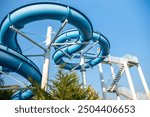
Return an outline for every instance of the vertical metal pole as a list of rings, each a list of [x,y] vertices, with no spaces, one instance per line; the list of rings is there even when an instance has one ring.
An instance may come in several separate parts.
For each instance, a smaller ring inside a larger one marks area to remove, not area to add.
[[[49,47],[49,46],[51,42],[52,29],[53,28],[49,26],[47,29],[46,44],[46,49],[44,61],[43,67],[42,78],[41,88],[46,90],[44,91],[47,91],[47,86],[49,74],[49,68],[50,64],[49,66],[50,62],[50,51],[51,47]]]
[[[124,61],[125,72],[126,72],[127,77],[130,88],[132,95],[134,100],[137,100],[137,98],[136,94],[132,80],[132,78],[129,71],[127,63],[127,61]]]
[[[111,63],[110,64],[111,74],[113,79],[115,79],[115,72],[113,67]],[[111,61],[111,56],[109,54],[108,57],[109,61]]]
[[[99,62],[98,67],[99,67],[100,79],[101,86],[103,99],[106,100],[107,98],[106,90],[104,78],[102,67],[102,64],[100,63]]]
[[[147,84],[143,73],[140,65],[137,66],[137,67],[141,80],[144,87],[146,93],[148,97],[149,98],[150,98],[149,95],[150,97],[150,92]]]
[[[86,71],[85,67],[84,63],[85,65],[85,61],[82,50],[81,52],[80,59],[81,70],[82,78],[83,88],[86,88]]]
[[[114,81],[115,78],[115,71],[111,63],[110,64],[111,75]],[[120,98],[118,94],[116,92],[117,100],[120,100]],[[109,53],[108,57],[109,61],[111,61],[111,57]]]

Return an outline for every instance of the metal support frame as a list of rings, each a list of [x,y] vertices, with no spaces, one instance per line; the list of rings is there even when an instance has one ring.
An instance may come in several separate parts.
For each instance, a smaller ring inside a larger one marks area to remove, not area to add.
[[[23,33],[13,26],[10,26],[10,29],[19,34],[29,41],[43,50],[46,51],[46,49],[34,41]]]
[[[110,65],[111,75],[114,80],[115,78],[115,72],[113,67],[111,63],[108,65]],[[108,57],[109,61],[111,61],[111,56],[109,54]]]
[[[116,74],[115,76],[115,71],[111,63],[109,63],[111,72],[111,75],[114,81]],[[120,100],[120,97],[116,91],[116,94],[117,100]],[[108,57],[109,61],[111,61],[111,57],[109,53]]]
[[[61,49],[59,47],[55,46],[58,50],[65,54],[67,58],[68,57],[70,60],[71,58],[71,56]]]
[[[83,56],[83,51],[81,51],[80,58],[81,56],[80,60],[81,59],[80,63],[81,67],[82,78],[83,88],[86,88],[86,71],[84,63],[85,64],[84,54]]]
[[[80,63],[74,67],[71,71],[73,71],[79,66],[81,66],[81,71],[80,69],[82,76],[83,89],[84,88],[86,88],[86,75],[85,62],[85,57],[86,59],[85,54],[89,54],[87,52],[91,50],[94,46],[97,46],[95,45],[99,42],[97,40],[95,43],[90,46],[92,47],[90,47],[86,50],[85,51],[81,50],[80,52],[76,52],[72,57],[69,58],[72,59],[79,53],[80,53]],[[79,44],[87,44],[90,42],[86,42],[84,43],[76,43]]]
[[[92,46],[88,48],[83,54],[85,54],[95,46],[96,46],[96,44],[100,41],[96,41],[93,45],[90,45]]]
[[[33,89],[37,89],[34,87],[15,87],[17,88],[13,87],[0,87],[0,90],[4,91],[5,90],[20,90]]]
[[[68,21],[69,20],[65,19],[61,26],[56,34],[54,38],[50,43],[48,47],[49,49],[53,43],[54,43],[57,38],[59,34],[68,22]]]
[[[41,87],[43,90],[44,88],[46,92],[47,88],[46,86],[47,86],[49,71],[50,56],[50,43],[52,43],[51,39],[52,31],[52,27],[48,27],[47,31],[46,42],[46,49],[42,46],[37,43],[27,36],[13,26],[10,26],[10,30],[11,29],[15,32],[19,34],[29,41],[43,50],[44,50],[45,53],[44,54],[45,59],[44,60],[43,68],[42,79]],[[41,54],[39,55],[28,55],[28,57],[32,57],[43,56],[43,53],[41,56]]]
[[[54,43],[57,38],[59,34],[68,22],[68,21],[66,18],[57,32],[54,38],[52,39],[54,40],[51,40],[51,36],[53,32],[52,31],[52,27],[48,27],[47,32],[46,44],[46,48],[43,47],[37,43],[27,36],[22,32],[17,29],[13,26],[10,26],[10,29],[24,37],[26,39],[40,48],[44,50],[45,53],[44,54],[28,55],[26,56],[31,57],[44,56],[44,62],[43,66],[42,79],[41,88],[47,90],[47,86],[49,71],[50,55],[51,46],[54,46],[59,50],[61,51],[70,59],[74,58],[70,56],[59,48],[59,47],[56,46],[61,45],[72,45],[83,44],[87,44],[90,42],[76,43]],[[81,55],[81,60],[80,64],[82,69],[81,68],[82,78],[83,84],[83,88],[86,88],[86,84],[85,71],[86,71],[84,66],[85,62],[84,60],[83,53]],[[98,42],[94,43],[84,54],[95,46]],[[77,68],[79,66],[78,64]]]
[[[138,64],[137,67],[141,80],[145,91],[148,98],[150,99],[150,92],[147,84],[143,73],[142,70],[141,66]]]
[[[107,99],[107,95],[106,90],[104,77],[102,68],[102,64],[100,63],[98,64],[100,76],[100,81],[102,92],[102,96],[105,101]]]
[[[33,55],[24,55],[27,57],[44,57],[44,54],[35,54]]]
[[[125,73],[126,71],[127,78],[131,92],[134,100],[137,100],[137,98],[136,94],[132,80],[131,73],[130,75],[129,69],[127,63],[127,61],[124,61]]]
[[[77,42],[75,43],[56,43],[50,44],[54,46],[67,45],[85,45],[90,43],[88,42]]]
[[[15,32],[19,34],[29,41],[43,50],[44,50],[45,53],[43,54],[31,55],[27,55],[28,57],[32,57],[43,56],[44,54],[44,62],[43,67],[42,80],[41,87],[43,90],[44,88],[46,92],[47,90],[47,85],[49,73],[50,56],[50,53],[51,47],[57,38],[59,34],[67,23],[69,22],[67,21],[69,20],[65,19],[58,31],[53,39],[54,40],[51,40],[52,36],[51,38],[53,32],[52,31],[52,27],[48,27],[47,31],[46,42],[46,48],[45,48],[37,43],[27,36],[22,32],[18,30],[18,29],[13,26],[8,27]],[[54,45],[55,47],[57,46],[55,45]]]
[[[43,90],[44,88],[46,92],[47,91],[47,87],[49,75],[49,71],[50,67],[49,69],[50,65],[49,66],[50,62],[50,52],[51,48],[49,48],[51,41],[52,36],[51,38],[52,34],[52,27],[49,26],[47,29],[46,47],[47,47],[46,50],[44,60],[43,68],[42,77],[41,87]]]

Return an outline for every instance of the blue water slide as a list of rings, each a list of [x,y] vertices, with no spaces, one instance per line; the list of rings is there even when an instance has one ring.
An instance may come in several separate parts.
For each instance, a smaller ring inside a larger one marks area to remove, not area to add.
[[[9,26],[13,26],[19,30],[21,29],[27,24],[35,21],[47,19],[58,20],[62,22],[67,19],[69,24],[70,24],[76,27],[79,31],[82,38],[81,38],[80,42],[85,42],[90,41],[91,38],[93,33],[93,29],[91,23],[87,17],[84,14],[77,10],[73,8],[66,5],[55,3],[43,2],[41,3],[37,3],[26,5],[15,10],[11,12],[5,17],[0,26],[0,66],[4,67],[14,72],[16,72],[26,78],[31,77],[38,82],[41,82],[41,74],[39,70],[34,63],[29,60],[29,59],[22,55],[21,47],[19,45],[17,41],[17,33],[11,30]],[[31,97],[33,93],[29,90],[25,90],[23,91],[19,91],[15,93],[12,97],[12,99],[27,99]],[[73,53],[85,48],[82,46],[83,47],[76,45],[72,47],[71,46],[67,48],[68,53],[72,54]]]
[[[12,31],[9,27],[13,25],[15,27],[19,29],[23,28],[25,25],[34,21],[42,20],[47,19],[58,20],[62,22],[66,19],[68,20],[68,23],[76,27],[80,32],[84,40],[85,41],[89,41],[92,36],[92,26],[88,18],[83,14],[79,11],[69,6],[56,3],[34,3],[36,4],[32,4],[21,7],[11,12],[11,13],[6,16],[1,25],[1,34],[0,43],[10,48],[19,52],[21,52],[21,50],[19,46],[18,45],[16,38],[16,32]]]
[[[90,59],[89,61],[85,63],[85,68],[89,68],[94,66],[103,61],[105,57],[109,54],[110,46],[110,44],[106,37],[100,33],[96,32],[94,32],[93,35],[92,40],[93,42],[97,42],[97,40],[100,47],[100,49],[101,49],[98,54],[97,57],[93,58],[91,56],[91,61]],[[62,58],[64,57],[68,57],[64,54],[67,53],[71,54],[70,55],[74,54],[70,51],[68,50],[71,48],[75,46],[58,46],[60,49],[55,48],[56,50],[57,51],[53,54],[53,58],[54,62],[58,65],[62,65],[64,69],[70,70],[74,69],[76,67],[76,69],[74,70],[81,70],[81,65],[78,65],[80,63],[71,63],[67,62]],[[63,43],[71,39],[78,39],[77,43],[78,42],[81,42],[82,38],[82,36],[81,36],[79,31],[75,30],[70,30],[65,32],[61,34],[60,34],[55,42],[56,43]],[[79,46],[83,46],[83,44],[79,44],[81,45],[77,45]],[[79,58],[80,56],[76,55],[78,56],[74,56]],[[88,57],[89,59],[90,57],[90,56]],[[86,55],[84,56],[87,57]],[[59,50],[61,49],[61,51]],[[79,66],[77,67],[75,66]]]
[[[33,78],[33,80],[37,81],[40,85],[41,79],[41,75],[40,71],[36,65],[30,60],[26,57],[19,53],[11,49],[6,47],[7,46],[0,45],[0,66],[2,66],[8,69],[12,72],[15,72],[19,74],[28,79],[29,78]],[[21,91],[23,92],[18,94],[16,93],[10,98],[12,99],[27,99],[31,98],[32,94],[33,95],[30,90],[24,90],[26,91]]]

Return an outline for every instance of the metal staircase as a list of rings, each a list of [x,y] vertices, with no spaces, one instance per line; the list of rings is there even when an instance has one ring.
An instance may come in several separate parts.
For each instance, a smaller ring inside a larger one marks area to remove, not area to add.
[[[133,100],[133,98],[131,93],[132,92],[127,89],[128,88],[122,87],[118,87],[120,88],[116,88],[115,91],[118,95],[122,96],[129,100]]]
[[[124,97],[129,100],[133,100],[132,94],[130,90],[127,88],[123,87],[119,87],[114,89],[116,90],[113,92],[115,92],[119,95]],[[150,98],[150,94],[147,94],[143,92],[136,92],[137,99],[142,100],[149,100]]]
[[[113,92],[117,85],[119,81],[125,70],[124,68],[124,64],[123,66],[122,64],[116,76],[113,80],[111,84],[108,88],[107,91],[109,92]]]
[[[105,65],[109,65],[110,67],[112,79],[110,81],[109,79],[106,86],[105,84],[105,80],[104,78],[102,66],[100,67],[99,68],[101,81],[101,85],[103,90],[102,89],[104,99],[107,99],[107,93],[116,93],[116,98],[119,99],[120,99],[120,96],[122,96],[126,98],[127,99],[132,100],[143,99],[145,100],[150,99],[150,93],[149,88],[146,81],[139,62],[137,57],[128,54],[122,57],[120,57],[110,56],[110,55],[106,58],[105,59],[101,64]],[[131,67],[136,67],[138,71],[140,78],[142,82],[143,88],[144,86],[144,91],[142,92],[136,92],[133,82],[132,77],[130,72],[130,68],[133,68]],[[129,89],[124,87],[118,87],[119,82],[124,72],[125,72],[127,80],[129,85]],[[114,72],[113,64],[114,66],[118,66],[120,67],[115,76]]]

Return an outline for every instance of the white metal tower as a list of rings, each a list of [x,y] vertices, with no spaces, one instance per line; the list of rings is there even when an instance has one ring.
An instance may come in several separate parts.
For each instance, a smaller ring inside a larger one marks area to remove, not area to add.
[[[108,99],[106,97],[106,92],[109,93],[116,93],[118,101],[120,99],[119,95],[123,96],[128,99],[132,100],[143,99],[150,99],[150,92],[147,84],[139,62],[136,56],[126,55],[122,57],[107,56],[109,57],[107,58],[101,63],[99,65],[100,76],[102,89],[102,94],[104,99]],[[143,97],[139,97],[138,93],[135,91],[135,87],[134,87],[132,78],[130,72],[130,68],[132,67],[136,67],[138,70],[145,92],[145,96],[143,93]],[[102,65],[110,65],[112,80],[112,81],[110,85],[106,87],[105,82],[104,76],[103,74]],[[124,87],[119,87],[118,85],[119,81],[121,78],[124,72],[126,75],[128,82],[130,90]],[[113,66],[112,66],[113,64],[117,65],[119,68],[118,72],[115,75],[115,72]],[[145,97],[147,98],[144,98]]]

